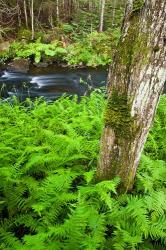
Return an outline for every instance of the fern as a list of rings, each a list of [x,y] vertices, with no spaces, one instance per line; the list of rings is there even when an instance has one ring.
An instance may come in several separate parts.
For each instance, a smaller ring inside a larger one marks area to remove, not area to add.
[[[72,98],[63,97],[55,102],[48,104],[42,100],[32,102],[28,100],[21,105],[15,98],[12,102],[0,102],[0,109],[0,191],[1,195],[0,202],[0,250],[37,250],[57,250],[83,249],[90,250],[133,250],[166,249],[166,198],[165,181],[166,177],[165,144],[164,130],[166,125],[165,113],[166,97],[162,96],[154,124],[151,130],[138,171],[134,190],[132,194],[117,195],[116,189],[120,182],[119,178],[109,181],[95,183],[95,172],[99,150],[99,140],[103,126],[102,115],[105,104],[104,94],[93,92],[89,98],[85,97],[79,102],[76,97]]]

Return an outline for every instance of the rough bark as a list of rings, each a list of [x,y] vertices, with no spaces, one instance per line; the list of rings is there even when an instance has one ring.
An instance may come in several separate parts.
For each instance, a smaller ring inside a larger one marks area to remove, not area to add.
[[[105,126],[101,140],[101,148],[100,159],[97,174],[99,179],[110,179],[116,176],[121,177],[121,190],[126,191],[132,189],[136,172],[139,162],[142,150],[148,134],[164,84],[166,77],[166,39],[165,35],[166,27],[166,0],[129,0],[128,3],[122,29],[122,36],[109,73],[108,94],[108,102],[105,114]]]

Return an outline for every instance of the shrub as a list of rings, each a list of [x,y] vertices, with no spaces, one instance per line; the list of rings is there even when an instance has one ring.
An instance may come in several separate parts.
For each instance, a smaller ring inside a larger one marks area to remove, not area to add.
[[[69,65],[84,65],[91,66],[104,65],[108,64],[112,61],[112,57],[113,51],[115,47],[115,40],[114,43],[112,37],[110,34],[94,32],[90,34],[80,42],[81,41],[72,44],[67,48],[68,52],[66,57],[66,61],[67,61]]]
[[[65,62],[69,64],[67,65],[74,66],[82,65],[87,66],[91,66],[95,67],[99,65],[105,65],[109,64],[112,60],[112,55],[115,49],[120,34],[119,30],[115,30],[108,33],[102,33],[94,32],[81,39],[81,38],[76,42],[69,44],[70,39],[66,39],[68,41],[65,46],[60,40],[55,40],[50,43],[42,43],[40,38],[33,42],[26,43],[25,42],[14,42],[11,44],[9,52],[5,56],[0,56],[1,60],[5,61],[9,58],[30,58],[38,63],[48,57],[52,58],[54,60],[52,61]],[[63,30],[62,34],[64,33],[68,33],[72,32],[72,25],[63,24],[61,28]],[[20,30],[20,36],[24,36],[28,38],[29,34],[29,30]],[[50,34],[46,34],[45,36],[45,37]]]
[[[43,56],[47,56],[52,57],[56,60],[63,60],[63,57],[66,53],[66,49],[64,49],[59,41],[54,41],[53,43],[49,44],[45,44],[40,42],[40,39],[35,42],[36,43],[23,44],[18,42],[14,42],[11,46],[10,51],[11,57],[22,58],[34,58],[34,60],[37,64],[38,63],[41,61]]]

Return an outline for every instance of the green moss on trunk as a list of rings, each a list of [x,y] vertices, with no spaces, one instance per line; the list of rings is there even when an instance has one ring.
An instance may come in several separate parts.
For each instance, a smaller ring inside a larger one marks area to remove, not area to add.
[[[133,3],[133,11],[135,12],[139,11],[143,8],[144,4],[144,0],[134,0]]]
[[[146,64],[148,59],[147,55],[148,55],[150,49],[147,45],[148,41],[148,37],[147,34],[140,30],[139,31],[140,27],[139,21],[140,22],[138,13],[133,12],[133,13],[130,20],[131,23],[126,36],[120,41],[119,48],[119,60],[122,64],[126,65],[126,70],[129,75],[130,70],[129,69],[131,65],[133,65],[139,61],[140,61],[142,65]]]
[[[127,101],[127,95],[120,94],[115,90],[113,90],[112,94],[108,101],[105,113],[105,125],[111,127],[115,132],[117,138],[123,138],[130,139],[132,136],[133,119],[131,116],[131,108]]]

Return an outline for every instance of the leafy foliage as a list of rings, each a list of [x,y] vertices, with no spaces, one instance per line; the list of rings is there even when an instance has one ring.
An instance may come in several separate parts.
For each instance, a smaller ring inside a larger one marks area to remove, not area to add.
[[[80,65],[92,66],[94,67],[100,65],[105,65],[110,63],[112,59],[112,55],[120,35],[120,30],[116,29],[107,33],[102,33],[94,32],[88,35],[84,38],[80,40],[80,39],[76,42],[68,43],[64,43],[59,40],[55,40],[50,43],[43,43],[40,38],[33,42],[26,43],[20,42],[14,42],[11,44],[9,52],[5,52],[5,55],[0,54],[0,60],[4,61],[10,58],[29,58],[37,63],[43,61],[47,61],[51,60],[54,62],[65,62],[69,65],[75,66]],[[64,33],[69,31],[71,27],[70,25],[63,25]]]
[[[40,99],[33,102],[28,100],[22,105],[15,99],[11,102],[1,102],[0,107],[0,191],[1,195],[0,206],[1,225],[0,230],[0,250],[35,250],[78,249],[95,250],[99,249],[108,250],[154,250],[166,248],[166,195],[165,184],[166,174],[165,147],[161,148],[165,139],[159,134],[166,126],[165,114],[166,96],[162,96],[153,128],[150,134],[141,162],[133,194],[125,194],[118,196],[115,189],[119,183],[119,179],[95,183],[95,171],[99,149],[99,140],[103,124],[102,115],[105,104],[104,94],[93,92],[89,98],[84,96],[79,103],[75,96],[73,99],[66,97],[49,104]],[[150,145],[159,145],[154,147]]]
[[[154,126],[149,135],[145,148],[145,153],[154,159],[160,159],[158,160],[166,159],[166,137],[165,139],[166,131],[166,125],[165,127],[166,121],[166,106],[165,99],[163,96],[160,101],[160,105],[159,105],[155,121],[154,122]]]
[[[90,34],[80,42],[81,41],[72,44],[67,48],[68,52],[66,59],[69,65],[80,65],[84,64],[88,66],[92,66],[103,65],[109,64],[112,60],[112,55],[116,45],[116,43],[119,37],[120,32],[118,30],[114,30],[111,34],[94,32]]]
[[[40,42],[40,39],[38,39],[35,43],[21,44],[23,43],[15,42],[13,43],[10,49],[10,52],[12,57],[21,58],[34,58],[35,63],[39,63],[42,59],[43,56],[47,56],[52,57],[56,60],[62,59],[66,52],[65,48],[63,48],[61,43],[58,41],[54,41],[53,43],[49,44],[45,44]]]

